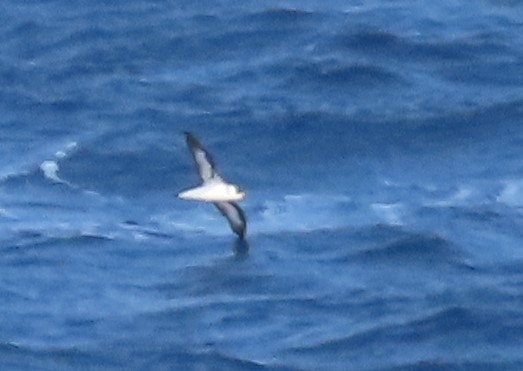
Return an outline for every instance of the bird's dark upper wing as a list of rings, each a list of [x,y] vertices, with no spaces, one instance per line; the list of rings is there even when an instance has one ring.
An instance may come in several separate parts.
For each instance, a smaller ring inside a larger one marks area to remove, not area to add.
[[[231,228],[240,238],[244,238],[246,231],[247,224],[245,215],[243,211],[239,206],[239,205],[233,202],[217,202],[213,204],[219,209],[219,210],[227,219],[229,223]]]
[[[215,170],[214,161],[210,155],[203,147],[200,143],[192,134],[188,132],[183,132],[186,136],[186,142],[192,155],[198,172],[203,182],[206,182],[212,179],[220,179]]]

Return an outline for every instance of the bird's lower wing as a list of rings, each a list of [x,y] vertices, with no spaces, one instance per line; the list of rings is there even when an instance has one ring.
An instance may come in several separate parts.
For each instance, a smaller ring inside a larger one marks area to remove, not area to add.
[[[244,238],[246,231],[247,224],[245,215],[243,211],[239,206],[239,205],[233,202],[217,202],[213,204],[219,209],[219,210],[227,219],[233,232],[237,234],[240,238]]]

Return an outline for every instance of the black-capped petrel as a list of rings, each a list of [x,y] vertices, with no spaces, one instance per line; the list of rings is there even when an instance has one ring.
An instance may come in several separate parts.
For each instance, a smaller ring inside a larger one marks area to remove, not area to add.
[[[186,142],[194,160],[196,167],[202,181],[202,185],[179,193],[178,197],[182,199],[208,202],[212,202],[227,219],[233,232],[243,239],[246,231],[246,219],[243,211],[235,201],[239,201],[245,198],[245,193],[236,185],[225,182],[216,172],[214,162],[209,154],[192,134],[188,132],[184,132],[186,138]]]

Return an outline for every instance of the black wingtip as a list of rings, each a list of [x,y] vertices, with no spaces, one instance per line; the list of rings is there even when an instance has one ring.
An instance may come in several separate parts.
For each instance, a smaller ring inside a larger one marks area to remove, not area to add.
[[[234,202],[217,202],[213,204],[218,208],[218,209],[222,215],[226,217],[230,226],[232,231],[237,235],[239,239],[245,239],[246,232],[247,228],[247,220],[244,212],[239,206],[239,205]],[[233,207],[238,214],[239,222],[236,221],[231,218],[227,211],[227,207]]]
[[[241,240],[244,240],[246,236],[247,226],[247,219],[245,213],[241,207],[237,204],[233,202],[233,205],[237,210],[239,214],[242,221],[242,223],[240,227],[239,227],[237,231],[236,230],[234,231],[238,236]]]
[[[184,135],[187,140],[190,138],[195,138],[194,136],[191,132],[187,131],[182,131],[181,133]]]
[[[201,147],[201,145],[194,135],[188,131],[183,131],[184,136],[185,134],[187,144],[191,147]]]
[[[231,225],[231,228],[233,231],[238,237],[238,239],[243,240],[245,239],[246,233],[245,220],[243,226],[235,226]]]
[[[245,229],[241,229],[241,230],[237,232],[235,230],[235,232],[237,235],[239,240],[245,240]]]

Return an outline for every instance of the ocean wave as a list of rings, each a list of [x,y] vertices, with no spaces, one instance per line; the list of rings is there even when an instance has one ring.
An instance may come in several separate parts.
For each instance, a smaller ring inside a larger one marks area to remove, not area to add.
[[[170,370],[174,368],[185,368],[190,367],[206,369],[241,370],[292,370],[292,368],[277,365],[273,366],[258,362],[243,359],[215,350],[211,350],[213,346],[209,346],[210,350],[202,352],[174,351],[170,350],[157,355],[157,351],[150,349],[149,360],[146,364],[147,368],[162,370],[160,369]],[[140,353],[144,353],[142,350]]]
[[[63,231],[61,235],[55,235],[53,236],[51,231],[46,230],[44,236],[43,231],[39,232],[34,231],[34,237],[25,238],[21,238],[2,247],[2,250],[6,253],[12,251],[27,250],[45,248],[50,248],[74,246],[91,246],[96,245],[113,240],[115,236],[100,234],[96,234],[91,231],[85,232]]]
[[[462,253],[454,244],[440,236],[434,235],[414,235],[394,241],[369,249],[357,253],[352,259],[364,262],[374,262],[379,261],[393,264],[392,263],[399,260],[404,263],[412,262],[426,264],[451,263],[455,262],[457,257],[461,257]]]
[[[182,181],[189,185],[192,173],[187,169],[190,164],[177,161],[173,154],[162,150],[147,148],[129,148],[129,141],[125,150],[117,147],[125,145],[119,141],[126,135],[122,133],[120,137],[114,139],[119,143],[104,143],[101,148],[83,147],[67,158],[64,162],[62,177],[79,188],[108,196],[135,197],[142,194],[163,191],[174,193],[174,189],[178,188]],[[105,150],[109,144],[113,147],[111,151]]]
[[[402,323],[392,324],[388,323],[359,331],[345,337],[324,341],[311,345],[298,346],[288,350],[300,357],[319,357],[333,367],[337,367],[346,362],[363,362],[367,368],[375,364],[383,364],[379,357],[385,357],[388,364],[409,363],[419,362],[436,357],[443,357],[450,362],[459,362],[462,358],[455,353],[448,353],[450,348],[459,349],[466,349],[469,338],[477,339],[480,334],[496,334],[499,329],[499,324],[504,322],[502,315],[494,312],[481,312],[457,306],[443,309],[437,312],[427,314],[418,319],[408,320]],[[358,355],[363,351],[376,353],[377,357],[372,359],[362,360]],[[478,346],[482,346],[493,341],[504,342],[500,337],[495,340],[478,340]],[[449,343],[449,337],[456,340]],[[385,352],[379,352],[384,349],[390,350]],[[411,350],[405,353],[405,349]]]
[[[25,370],[29,369],[38,370],[67,370],[80,368],[97,368],[102,366],[105,369],[116,369],[121,367],[121,362],[114,358],[117,354],[110,355],[109,353],[95,350],[82,350],[72,347],[68,348],[50,347],[32,347],[19,344],[8,344],[0,344],[0,367],[11,370]]]
[[[395,85],[402,84],[402,78],[394,72],[388,70],[381,66],[368,64],[354,64],[346,66],[340,66],[338,62],[334,63],[323,62],[323,63],[305,63],[295,64],[292,70],[287,72],[290,76],[287,80],[286,85],[290,88],[301,88],[306,87],[329,90],[342,88],[359,87],[364,86],[367,88],[383,85]],[[283,71],[278,71],[279,74]]]
[[[442,358],[434,358],[429,356],[423,360],[412,362],[399,363],[399,362],[392,366],[380,367],[375,369],[375,371],[423,371],[446,370],[475,371],[504,371],[513,370],[515,371],[523,369],[523,362],[516,360],[512,361],[508,360],[504,361],[481,361],[459,360],[446,360]]]
[[[340,42],[343,46],[353,50],[370,54],[377,54],[389,58],[394,57],[404,59],[430,59],[431,63],[449,61],[466,61],[470,64],[470,60],[480,55],[497,55],[501,53],[509,51],[502,39],[496,43],[484,35],[474,36],[468,39],[450,39],[446,41],[416,40],[394,33],[383,31],[364,30],[346,36],[340,37]]]
[[[271,200],[265,201],[261,207],[259,218],[255,218],[253,228],[259,232],[266,231],[310,231],[330,228],[334,228],[346,225],[347,212],[355,207],[349,197],[341,195],[326,195],[299,194],[295,195],[287,195],[281,200]]]
[[[278,24],[285,26],[291,23],[296,21],[307,20],[313,15],[318,13],[298,8],[273,7],[275,8],[270,8],[261,10],[244,16],[249,24],[253,21],[259,21],[263,24],[267,22],[269,25]]]
[[[469,63],[465,66],[455,66],[451,68],[442,69],[440,73],[447,79],[453,82],[464,84],[478,85],[495,86],[499,87],[504,86],[510,87],[513,86],[521,86],[523,83],[523,63],[494,62],[488,63]]]

